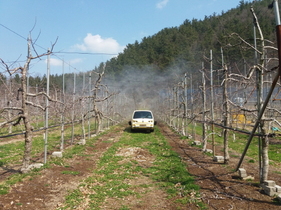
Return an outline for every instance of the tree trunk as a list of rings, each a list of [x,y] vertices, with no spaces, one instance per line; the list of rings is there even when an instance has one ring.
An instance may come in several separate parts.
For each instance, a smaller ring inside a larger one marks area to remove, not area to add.
[[[224,85],[223,102],[223,123],[225,128],[223,129],[224,147],[224,163],[226,163],[227,164],[229,160],[229,156],[228,139],[228,128],[227,130],[229,120],[228,99],[227,91],[228,85],[228,73],[227,68],[224,64],[224,72],[225,76]]]
[[[82,133],[83,139],[87,139],[85,137],[85,121],[83,113],[81,113],[82,127]]]
[[[97,123],[96,127],[97,125],[96,130],[96,134],[100,134],[99,133],[101,129],[101,118],[99,113],[97,111],[95,115],[96,115],[96,123]]]
[[[22,95],[22,106],[23,114],[22,112],[23,118],[23,120],[25,128],[25,147],[23,159],[23,164],[21,170],[24,173],[28,171],[28,167],[30,163],[31,152],[32,144],[32,127],[30,123],[30,117],[28,108],[27,103],[27,67],[29,64],[30,60],[29,58],[25,66],[22,70],[22,76],[21,83],[22,91],[21,89]]]
[[[206,98],[205,77],[204,71],[202,71],[202,91],[203,109],[202,122],[203,120],[202,125],[202,131],[203,147],[203,151],[205,151],[207,147],[207,143],[206,132],[207,128],[206,127]]]
[[[269,144],[269,140],[267,135],[265,136],[263,136],[261,140],[262,140],[262,166],[263,164],[262,173],[262,177],[261,182],[263,182],[268,179],[269,163],[268,152]]]
[[[265,50],[264,37],[257,18],[253,8],[251,8],[251,11],[254,18],[254,29],[258,29],[260,36],[260,44],[261,48],[260,59],[259,64],[260,68],[256,68],[256,75],[257,97],[257,104],[258,114],[262,113],[261,112],[261,106],[262,108],[264,102],[263,99],[263,78],[265,62]],[[260,178],[261,183],[262,181],[267,180],[268,172],[269,168],[268,149],[269,144],[265,129],[265,124],[262,116],[261,121],[259,127],[259,131],[262,135],[262,137],[259,137],[259,158],[262,160],[259,160],[261,177]],[[256,60],[257,63],[257,49],[255,52]],[[256,42],[256,38],[255,41],[255,48],[257,48]]]
[[[25,125],[25,147],[23,159],[23,164],[21,170],[24,173],[28,171],[28,167],[30,163],[31,152],[32,144],[32,129],[29,120],[29,116],[28,118],[29,113],[28,112],[24,114],[25,116],[23,120]]]
[[[98,75],[98,79],[96,80],[95,87],[93,91],[93,110],[95,114],[96,123],[97,125],[96,130],[96,134],[98,134],[99,133],[101,129],[102,115],[100,111],[98,110],[97,103],[103,101],[98,99],[98,92],[100,89],[98,88],[102,85],[100,84],[102,79],[102,78],[104,74],[104,68],[102,73],[97,73]]]

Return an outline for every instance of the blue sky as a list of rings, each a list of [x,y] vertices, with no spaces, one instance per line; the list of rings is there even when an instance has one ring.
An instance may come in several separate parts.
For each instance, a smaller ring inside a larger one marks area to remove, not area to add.
[[[63,66],[66,73],[75,72],[83,72],[91,70],[96,66],[121,52],[129,44],[139,41],[144,37],[152,36],[164,28],[168,27],[176,27],[180,25],[187,19],[191,20],[195,18],[200,20],[215,13],[220,14],[238,6],[241,0],[130,0],[17,0],[0,0],[0,56],[6,63],[10,65],[16,60],[12,67],[23,65],[27,55],[27,39],[30,33],[32,40],[36,40],[36,52],[40,54],[44,52],[58,39],[53,51],[56,52],[51,58],[51,74],[61,74]],[[34,76],[41,76],[46,73],[46,56],[40,60],[33,61],[30,67],[30,74]],[[3,73],[3,66],[0,70]],[[36,55],[33,50],[32,55]],[[62,65],[63,60],[66,65]]]

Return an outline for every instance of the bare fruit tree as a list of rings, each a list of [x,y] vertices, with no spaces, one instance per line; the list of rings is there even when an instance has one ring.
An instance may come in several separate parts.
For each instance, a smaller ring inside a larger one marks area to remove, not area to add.
[[[31,124],[32,117],[30,112],[29,107],[36,107],[45,110],[46,108],[29,100],[30,97],[45,96],[48,100],[52,100],[45,92],[41,92],[34,94],[29,93],[27,88],[28,72],[30,63],[34,60],[51,54],[56,42],[52,45],[51,49],[44,53],[39,55],[36,51],[34,47],[34,43],[29,39],[28,47],[29,51],[26,62],[25,62],[24,66],[17,67],[11,69],[1,58],[1,63],[4,67],[6,71],[10,76],[14,74],[21,74],[21,87],[17,90],[21,97],[21,106],[15,107],[8,106],[3,108],[0,112],[1,113],[12,111],[17,111],[18,114],[11,118],[1,123],[0,124],[0,128],[10,124],[14,126],[18,125],[22,120],[24,125],[24,131],[25,145],[22,166],[20,170],[23,174],[29,171],[29,167],[30,163],[33,133],[33,127]],[[31,44],[35,52],[36,56],[32,56],[30,52],[30,46]]]
[[[262,114],[261,110],[264,104],[263,94],[264,80],[263,76],[267,70],[265,66],[265,57],[266,49],[275,49],[271,46],[265,46],[265,40],[260,26],[256,15],[253,8],[251,8],[251,12],[253,16],[254,20],[254,29],[258,29],[259,39],[255,38],[255,44],[257,39],[259,41],[259,45],[252,45],[245,40],[237,34],[233,32],[232,36],[237,36],[240,41],[251,49],[253,49],[256,55],[256,64],[250,68],[248,75],[246,77],[241,75],[230,74],[231,79],[235,81],[235,77],[240,77],[240,81],[243,80],[249,80],[253,75],[254,71],[256,71],[256,83],[255,87],[256,91],[256,98],[257,102],[255,111],[257,112],[256,117],[261,115],[261,119],[257,118],[256,121],[257,126],[259,135],[259,145],[260,167],[260,172],[261,176],[260,178],[261,182],[267,181],[269,166],[269,159],[268,155],[269,139],[268,140],[269,132],[269,123],[273,119],[266,119],[264,115]],[[240,161],[239,165],[242,163],[243,157],[246,154],[247,148],[246,146],[244,152]],[[252,135],[253,135],[255,131],[253,128]],[[269,107],[265,107],[266,109],[271,108]],[[247,111],[252,112],[252,109]],[[259,55],[259,60],[257,55],[257,54]],[[251,136],[249,141],[251,141]]]
[[[99,94],[99,93],[104,86],[101,82],[102,82],[102,78],[104,77],[105,71],[105,66],[102,67],[102,71],[101,73],[93,71],[93,73],[97,75],[98,77],[96,81],[95,82],[93,90],[92,88],[93,95],[86,97],[88,98],[92,98],[93,104],[93,106],[92,110],[90,110],[88,114],[91,112],[93,112],[95,117],[97,126],[96,129],[96,134],[98,134],[101,130],[102,122],[103,117],[104,119],[104,113],[102,112],[102,108],[103,104],[101,104],[101,109],[98,103],[106,101],[111,97],[114,95],[116,95],[116,93],[107,93],[106,96],[103,96],[103,94]],[[84,118],[86,116],[85,114]],[[107,119],[109,119],[108,117]]]

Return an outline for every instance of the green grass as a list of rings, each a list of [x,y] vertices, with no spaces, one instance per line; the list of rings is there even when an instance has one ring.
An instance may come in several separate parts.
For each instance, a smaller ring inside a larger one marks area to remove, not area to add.
[[[156,126],[154,133],[134,133],[124,132],[119,141],[115,143],[103,154],[98,163],[97,169],[93,171],[93,175],[89,177],[80,184],[79,188],[69,193],[66,199],[65,207],[61,209],[68,209],[77,208],[86,199],[89,203],[89,209],[100,209],[100,207],[108,198],[115,199],[124,199],[126,196],[133,195],[140,199],[144,194],[148,192],[150,187],[161,189],[166,192],[169,196],[171,198],[177,197],[181,192],[182,197],[178,198],[177,202],[184,204],[191,202],[198,202],[199,206],[204,206],[198,200],[190,197],[190,193],[194,192],[197,197],[199,196],[199,187],[194,183],[194,179],[188,172],[185,165],[181,161],[180,157],[176,153],[172,151],[165,138]],[[156,159],[151,167],[143,167],[139,165],[138,161],[134,160],[128,160],[127,157],[116,155],[120,148],[139,148],[148,152]],[[137,186],[132,186],[128,184],[129,180],[137,179],[139,177],[148,177],[151,181],[147,184],[141,184]],[[131,209],[127,206],[123,205],[118,209]],[[135,191],[135,188],[142,188],[141,193]],[[175,187],[176,183],[180,188]],[[88,192],[86,195],[81,192]]]
[[[268,151],[269,158],[271,161],[280,162],[281,158],[281,145],[279,144],[273,144],[275,145],[270,145],[269,148],[269,153]]]
[[[85,149],[86,148],[82,145],[75,145],[69,148],[65,151],[64,152],[64,157],[67,158],[72,158],[73,156],[81,154]]]
[[[240,157],[244,150],[249,137],[249,135],[237,132],[231,131],[229,131],[228,139],[229,141],[229,148],[230,156],[233,157]],[[275,165],[279,163],[281,159],[281,144],[269,144],[268,154],[270,161],[270,165]],[[250,145],[247,151],[246,155],[250,160],[247,162],[252,163],[258,163],[258,155],[259,145],[258,141],[259,141],[257,137],[254,137],[252,140]],[[216,146],[223,146],[223,141],[224,141],[222,136],[214,135],[215,145]],[[196,134],[198,135],[202,135],[202,124],[198,123],[196,123],[196,125],[194,129]],[[221,128],[215,127],[215,133],[219,134],[223,131],[222,130]],[[211,139],[211,135],[210,134],[208,138],[207,137],[208,145],[212,145]],[[192,129],[192,125],[189,125],[187,129],[189,134],[191,134]],[[211,133],[210,127],[206,134],[207,135]],[[216,153],[223,154],[223,151],[216,151]],[[277,136],[276,139],[281,141],[280,137]],[[234,140],[233,134],[235,134],[235,138]],[[219,154],[214,154],[217,155]]]
[[[10,186],[8,186],[5,184],[0,184],[0,195],[3,195],[8,193],[10,188]]]
[[[0,194],[7,194],[11,186],[16,183],[23,180],[27,176],[32,177],[36,175],[42,169],[51,167],[52,164],[56,165],[60,165],[64,166],[66,158],[71,158],[77,155],[83,155],[85,147],[82,145],[78,145],[74,144],[74,145],[64,150],[64,154],[63,158],[52,158],[48,157],[48,163],[44,165],[41,169],[34,169],[30,172],[26,174],[19,174],[21,173],[11,175],[8,179],[0,183]],[[8,144],[0,145],[0,167],[5,167],[9,168],[10,165],[21,165],[24,152],[24,140],[17,142]],[[61,134],[61,130],[56,130],[52,128],[48,133],[48,151],[56,151],[60,150]],[[44,142],[43,133],[39,134],[35,132],[32,143],[32,150],[31,154],[32,158],[40,156],[44,151]],[[70,139],[72,130],[71,126],[65,128],[65,139]],[[75,133],[81,133],[81,125],[75,125]],[[64,174],[68,173],[74,175],[80,172],[75,172],[65,171]],[[92,143],[95,141],[95,137],[88,141]]]
[[[24,140],[21,140],[23,141],[8,144],[0,145],[0,166],[8,166],[12,164],[21,164],[24,152]],[[58,129],[50,128],[48,134],[48,143],[47,150],[50,151],[56,151],[60,150],[61,138],[61,133],[60,129]],[[34,158],[40,156],[43,152],[44,154],[44,139],[43,135],[44,131],[40,133],[37,132],[33,133],[32,147],[31,156]],[[71,126],[65,127],[64,135],[65,143],[66,145],[66,141],[70,142],[72,130]],[[83,147],[74,147],[72,150],[67,152],[66,154],[69,158],[76,154],[82,152],[78,150],[83,150]],[[75,135],[81,134],[81,125],[76,125],[74,131]],[[5,135],[7,134],[6,132]],[[22,139],[24,138],[23,136]]]
[[[22,142],[16,142],[18,143],[8,144],[0,145],[0,155],[1,163],[2,165],[18,163],[22,158],[23,156],[23,151],[24,143]]]
[[[78,175],[81,173],[77,171],[63,171],[60,173],[65,174],[74,175]]]

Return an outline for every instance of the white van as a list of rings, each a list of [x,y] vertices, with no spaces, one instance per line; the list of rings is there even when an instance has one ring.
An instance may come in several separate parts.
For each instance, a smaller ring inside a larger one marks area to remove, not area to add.
[[[154,125],[156,125],[156,121],[154,119],[152,111],[148,110],[135,110],[132,115],[132,118],[130,122],[129,120],[129,126],[130,124],[131,128],[132,131],[137,130],[147,130],[151,132],[155,131],[154,130]]]

